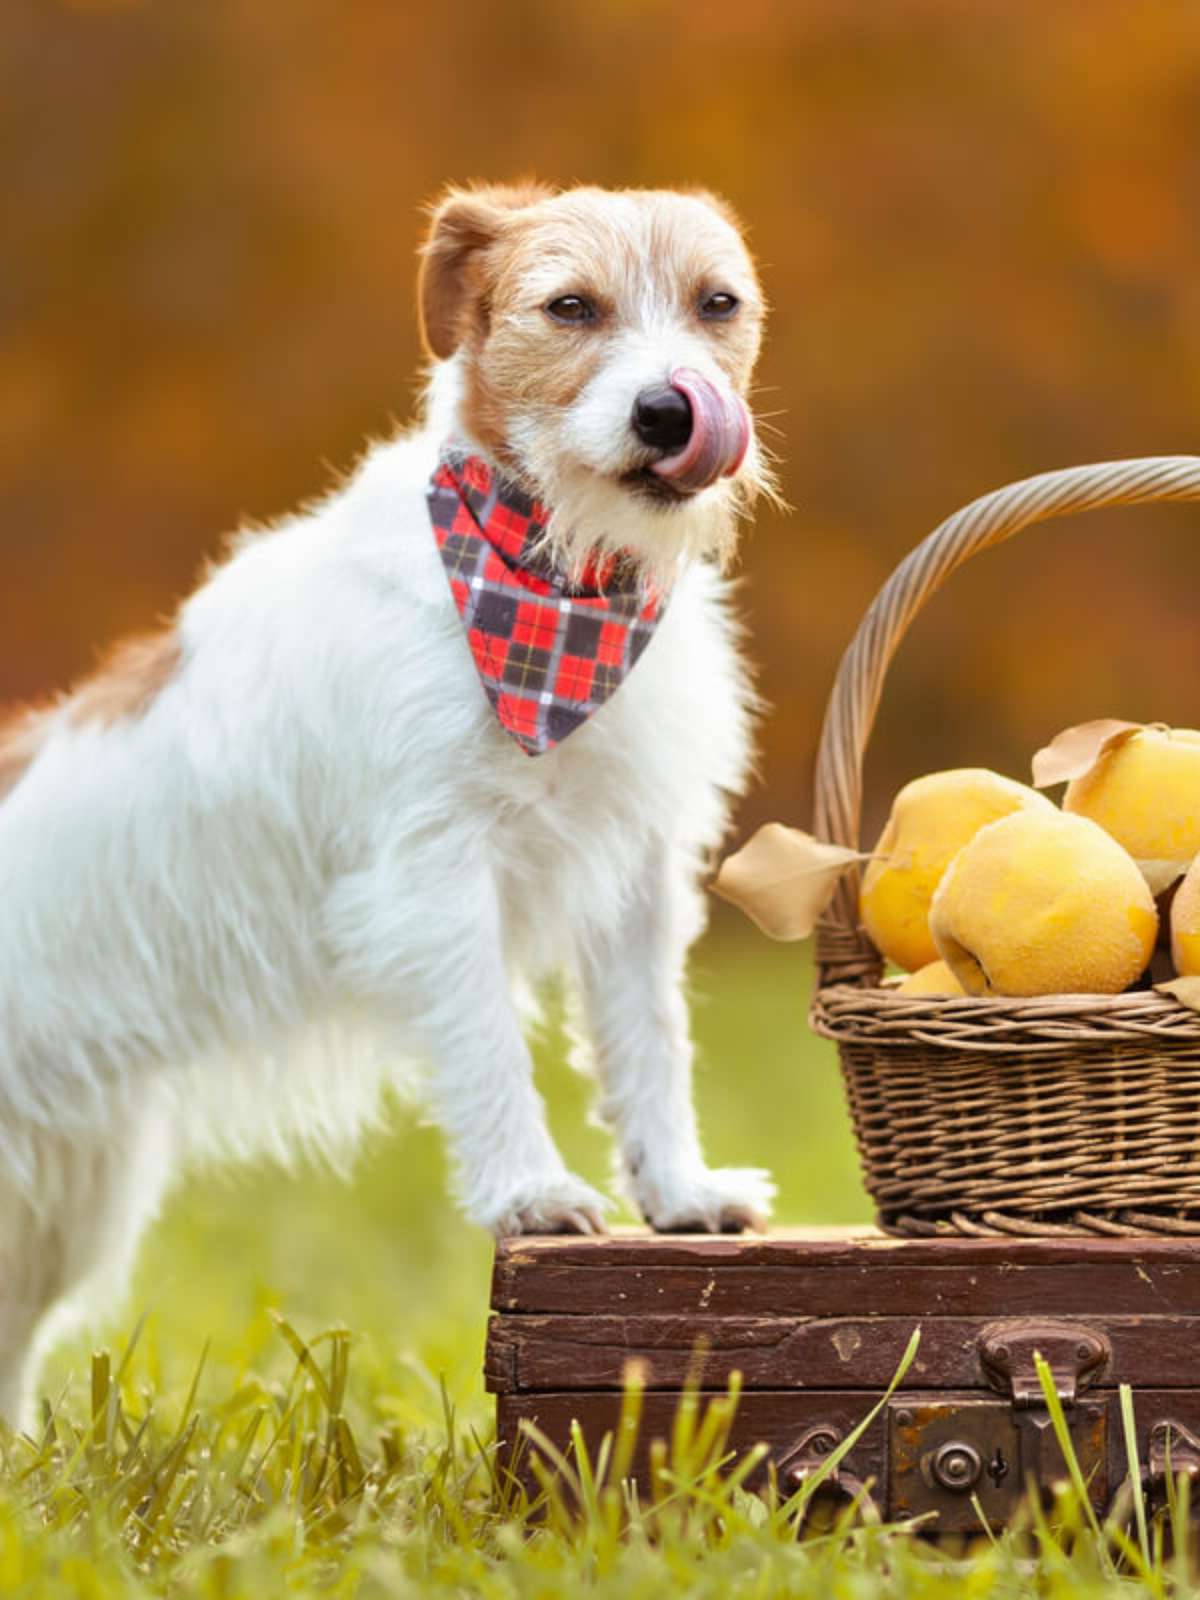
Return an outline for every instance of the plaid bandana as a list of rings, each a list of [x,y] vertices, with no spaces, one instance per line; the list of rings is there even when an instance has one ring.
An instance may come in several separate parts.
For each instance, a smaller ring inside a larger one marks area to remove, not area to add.
[[[666,603],[658,594],[644,592],[633,566],[616,556],[587,566],[575,585],[537,548],[549,518],[546,508],[498,474],[479,457],[445,450],[426,494],[434,533],[483,687],[502,725],[527,753],[535,756],[553,748],[575,730],[619,688],[649,642]]]

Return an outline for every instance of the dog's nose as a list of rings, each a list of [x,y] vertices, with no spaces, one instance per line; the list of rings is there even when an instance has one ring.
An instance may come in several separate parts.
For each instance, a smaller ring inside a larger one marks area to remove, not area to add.
[[[670,454],[680,450],[689,442],[693,427],[693,412],[688,398],[681,390],[670,385],[661,385],[642,390],[635,399],[632,422],[635,433],[644,444]]]

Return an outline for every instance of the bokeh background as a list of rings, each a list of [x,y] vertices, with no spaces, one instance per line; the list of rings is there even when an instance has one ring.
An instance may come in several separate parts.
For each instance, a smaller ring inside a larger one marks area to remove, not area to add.
[[[1017,476],[1082,460],[1195,449],[1200,398],[1200,14],[1171,0],[886,0],[441,0],[427,7],[376,0],[145,0],[139,4],[6,0],[0,12],[0,164],[6,225],[0,273],[0,701],[40,694],[87,670],[102,643],[167,611],[239,521],[270,519],[323,490],[364,444],[410,417],[419,385],[413,282],[422,208],[447,181],[520,175],[618,185],[705,184],[727,195],[746,221],[774,309],[757,398],[773,429],[791,512],[763,516],[744,544],[742,597],[767,701],[761,777],[738,822],[808,821],[819,718],[838,657],[873,593],[906,548],[964,500]],[[1039,528],[959,575],[917,624],[891,679],[868,769],[868,832],[903,779],[938,766],[984,763],[1022,777],[1031,751],[1064,724],[1100,715],[1198,723],[1197,514],[1156,507]],[[395,1329],[433,1365],[476,1370],[488,1252],[443,1201],[437,1141],[409,1125],[374,1150],[353,1201],[330,1180],[260,1176],[185,1189],[151,1246],[138,1288],[170,1345],[205,1328],[232,1334],[270,1296],[311,1317],[358,1319],[390,1348]],[[776,1166],[789,1219],[865,1217],[829,1053],[804,1037],[804,960],[723,917],[698,960],[701,1095],[717,1156]],[[602,1177],[604,1145],[580,1129],[583,1091],[560,1070],[553,1034],[545,1051],[554,1111],[576,1164]]]
[[[6,604],[0,634],[0,700],[34,694],[87,669],[99,644],[167,609],[238,520],[269,518],[320,492],[372,436],[412,414],[418,358],[412,282],[422,207],[447,180],[534,172],[558,183],[709,184],[744,215],[774,307],[758,402],[776,428],[791,514],[763,517],[744,548],[745,602],[773,718],[765,730],[763,780],[743,819],[807,816],[812,749],[834,664],[870,596],[904,549],[962,501],[1018,475],[1083,460],[1194,448],[1200,404],[1200,15],[1172,0],[887,0],[598,0],[444,0],[427,7],[379,0],[144,0],[140,5],[8,0],[0,10],[0,157],[6,229],[0,268],[0,551]],[[981,761],[1019,773],[1042,736],[1089,714],[1195,722],[1200,636],[1193,622],[1194,513],[1155,511],[1091,518],[1030,535],[964,573],[927,613],[896,669],[870,771],[876,812],[900,779],[932,766]]]

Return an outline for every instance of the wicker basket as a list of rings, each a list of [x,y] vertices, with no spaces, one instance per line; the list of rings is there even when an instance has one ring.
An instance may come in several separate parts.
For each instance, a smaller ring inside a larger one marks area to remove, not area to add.
[[[817,931],[818,984],[811,1013],[815,1031],[836,1041],[866,1181],[885,1230],[906,1234],[1200,1234],[1200,1016],[1154,991],[1014,999],[913,997],[879,987],[882,959],[858,922],[856,874],[847,877]],[[840,665],[824,723],[816,773],[816,831],[824,840],[858,846],[863,756],[891,658],[923,603],[962,562],[1037,521],[1104,506],[1200,499],[1200,457],[1164,457],[1085,466],[1032,477],[983,497],[949,518],[907,556],[873,602]]]

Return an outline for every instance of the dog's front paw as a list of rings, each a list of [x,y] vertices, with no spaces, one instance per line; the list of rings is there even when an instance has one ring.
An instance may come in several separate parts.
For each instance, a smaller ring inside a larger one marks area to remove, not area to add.
[[[764,1231],[777,1188],[768,1173],[760,1169],[738,1168],[714,1169],[695,1167],[654,1179],[644,1173],[639,1180],[637,1198],[647,1221],[657,1232],[709,1232],[738,1233],[748,1229]]]
[[[569,1171],[560,1176],[521,1184],[485,1210],[473,1209],[474,1218],[490,1229],[497,1238],[526,1234],[602,1234],[607,1231],[603,1215],[612,1203]]]

